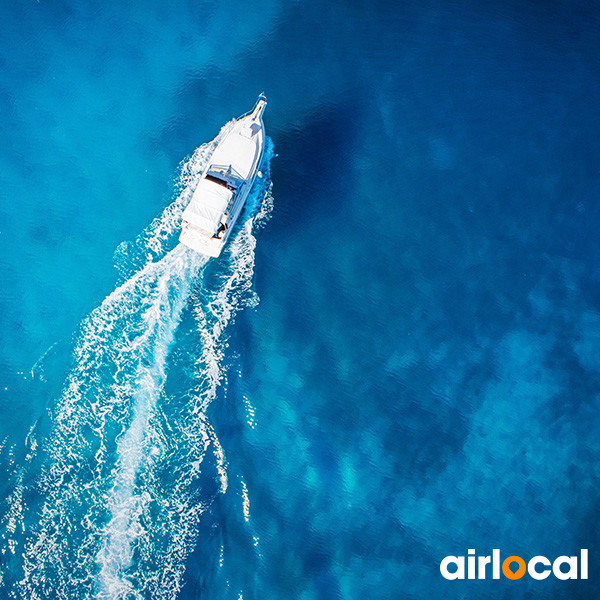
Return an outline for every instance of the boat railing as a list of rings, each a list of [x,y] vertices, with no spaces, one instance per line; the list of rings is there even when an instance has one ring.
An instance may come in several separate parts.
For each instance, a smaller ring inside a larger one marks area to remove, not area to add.
[[[233,183],[236,183],[245,179],[230,165],[224,165],[212,164],[206,173],[214,173]]]
[[[230,216],[231,211],[237,200],[238,195],[242,186],[240,186],[240,187],[233,191],[233,193],[225,209],[225,213]]]

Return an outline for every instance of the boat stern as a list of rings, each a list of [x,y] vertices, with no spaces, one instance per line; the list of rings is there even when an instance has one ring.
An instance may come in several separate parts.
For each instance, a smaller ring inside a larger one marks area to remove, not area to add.
[[[226,239],[219,239],[203,233],[198,230],[188,223],[184,221],[179,240],[180,242],[191,249],[201,254],[211,257],[217,257],[220,255]]]

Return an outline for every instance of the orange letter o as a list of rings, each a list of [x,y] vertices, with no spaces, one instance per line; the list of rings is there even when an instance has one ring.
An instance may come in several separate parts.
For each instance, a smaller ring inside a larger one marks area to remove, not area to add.
[[[517,556],[510,556],[503,561],[502,568],[503,574],[508,578],[512,580],[516,580],[522,578],[526,571],[526,563],[521,557]],[[515,562],[519,565],[518,569],[514,573],[510,568],[510,564]]]

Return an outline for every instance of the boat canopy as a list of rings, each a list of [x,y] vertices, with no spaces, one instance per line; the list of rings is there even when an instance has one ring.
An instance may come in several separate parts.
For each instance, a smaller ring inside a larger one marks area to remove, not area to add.
[[[183,219],[213,235],[216,233],[221,223],[221,219],[233,195],[232,191],[226,187],[206,178],[201,180],[195,191],[189,204],[183,212]]]

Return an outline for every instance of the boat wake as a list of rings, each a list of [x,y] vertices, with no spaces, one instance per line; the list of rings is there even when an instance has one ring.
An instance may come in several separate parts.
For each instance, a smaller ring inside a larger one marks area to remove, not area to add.
[[[252,291],[255,239],[253,232],[271,215],[272,199],[267,175],[257,182],[249,198],[239,228],[216,266],[209,265],[208,258],[175,243],[182,212],[207,161],[227,125],[213,142],[200,147],[182,166],[178,197],[134,242],[120,245],[114,257],[123,281],[82,324],[73,356],[73,365],[60,398],[29,435],[27,460],[16,471],[12,490],[0,516],[4,530],[0,586],[13,598],[85,598],[110,599],[175,598],[181,587],[186,558],[196,544],[197,519],[210,502],[210,494],[200,486],[203,460],[211,447],[217,459],[218,491],[227,490],[227,472],[219,442],[206,417],[206,409],[216,395],[223,373],[224,331],[239,309],[257,301]],[[267,172],[272,150],[267,150],[263,172]]]

